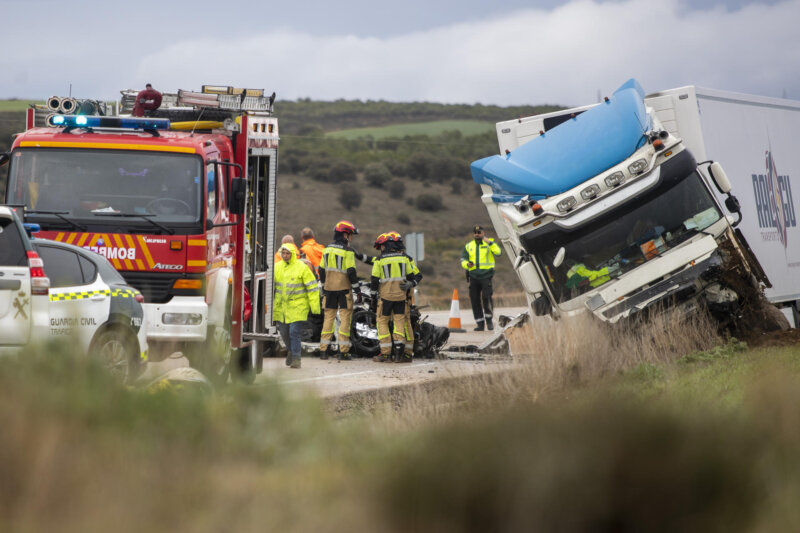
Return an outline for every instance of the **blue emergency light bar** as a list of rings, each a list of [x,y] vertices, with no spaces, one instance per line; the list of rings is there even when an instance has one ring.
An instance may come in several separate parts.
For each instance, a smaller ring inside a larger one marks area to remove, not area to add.
[[[75,115],[54,115],[50,117],[50,124],[53,126],[65,126],[71,128],[112,128],[146,130],[166,130],[170,128],[170,120],[161,118],[118,117]]]

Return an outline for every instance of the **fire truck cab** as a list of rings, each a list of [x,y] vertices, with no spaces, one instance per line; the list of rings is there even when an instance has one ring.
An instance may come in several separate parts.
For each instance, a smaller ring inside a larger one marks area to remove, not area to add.
[[[37,237],[78,245],[104,255],[132,286],[144,294],[151,359],[182,349],[194,365],[219,381],[231,374],[251,380],[261,369],[261,357],[273,347],[278,337],[272,325],[272,262],[274,243],[278,133],[277,119],[273,115],[273,99],[258,91],[206,85],[201,92],[180,91],[176,94],[164,94],[161,107],[146,117],[129,117],[137,93],[125,90],[116,117],[103,114],[105,106],[90,106],[94,114],[66,114],[58,109],[59,97],[48,99],[49,109],[30,108],[26,131],[17,136],[8,157],[10,163],[6,202],[25,206],[25,220],[41,225]]]

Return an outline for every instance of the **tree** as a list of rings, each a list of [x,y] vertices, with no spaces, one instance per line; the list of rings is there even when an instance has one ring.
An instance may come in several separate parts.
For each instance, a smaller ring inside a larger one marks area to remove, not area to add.
[[[345,209],[349,211],[353,208],[361,205],[363,198],[363,194],[359,188],[356,185],[347,183],[341,186],[338,198],[340,203]]]
[[[422,194],[417,197],[416,201],[416,205],[419,210],[425,211],[429,211],[433,212],[441,210],[443,207],[442,197],[438,194]]]
[[[364,173],[364,177],[367,183],[371,186],[379,188],[384,188],[391,179],[392,175],[383,163],[371,163],[366,166]]]
[[[328,176],[329,181],[335,183],[351,181],[356,181],[356,170],[353,165],[345,161],[336,161],[330,169]]]

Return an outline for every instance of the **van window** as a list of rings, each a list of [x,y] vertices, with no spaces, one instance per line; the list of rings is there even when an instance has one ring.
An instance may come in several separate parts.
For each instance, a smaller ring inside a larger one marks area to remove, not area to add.
[[[0,218],[0,266],[27,266],[27,255],[20,232],[19,227],[12,218]]]

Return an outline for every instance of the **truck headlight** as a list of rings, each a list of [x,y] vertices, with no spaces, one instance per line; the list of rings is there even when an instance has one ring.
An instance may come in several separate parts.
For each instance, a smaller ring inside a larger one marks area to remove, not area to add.
[[[577,201],[573,196],[570,196],[558,202],[557,207],[559,211],[566,212],[572,209],[576,205]]]
[[[639,159],[631,163],[628,167],[628,171],[632,174],[639,174],[643,172],[648,167],[647,163],[645,159]]]
[[[169,325],[198,325],[202,323],[202,315],[198,313],[162,313],[162,323]]]
[[[624,174],[619,171],[611,174],[604,179],[605,183],[608,187],[614,187],[620,185],[624,180]]]
[[[589,200],[597,196],[600,192],[600,188],[598,184],[593,184],[581,190],[581,195],[585,200]]]

